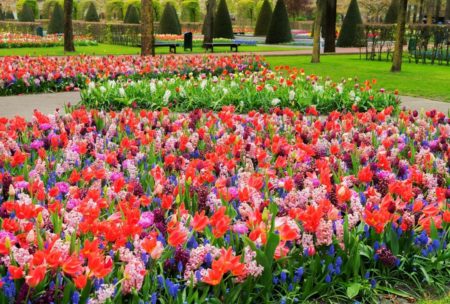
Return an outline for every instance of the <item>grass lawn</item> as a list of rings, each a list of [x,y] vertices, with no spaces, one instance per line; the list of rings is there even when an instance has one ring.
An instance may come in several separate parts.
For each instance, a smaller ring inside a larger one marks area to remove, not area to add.
[[[405,62],[402,66],[402,72],[398,73],[390,73],[391,62],[367,61],[364,59],[359,60],[359,55],[326,55],[321,57],[321,64],[310,64],[310,56],[266,57],[267,61],[273,66],[282,65],[288,65],[303,68],[306,74],[316,74],[324,77],[329,76],[335,81],[340,81],[342,78],[357,77],[360,81],[376,79],[378,87],[391,91],[398,89],[400,95],[404,95],[425,97],[436,100],[450,102],[450,66],[443,65],[419,64]]]
[[[67,55],[83,54],[90,55],[111,55],[130,54],[135,55],[140,53],[140,48],[136,47],[104,44],[100,44],[97,46],[78,46],[75,53],[68,53]],[[65,55],[63,47],[49,47],[47,48],[43,47],[41,48],[22,48],[0,49],[0,56],[24,55],[35,56],[45,56],[47,55],[52,56]],[[299,50],[304,48],[292,46],[279,46],[260,45],[256,46],[239,46],[239,52],[252,52],[275,51]],[[165,54],[169,53],[169,47],[158,47],[156,50],[156,54]],[[215,53],[224,52],[230,52],[230,47],[215,47],[214,49]],[[192,53],[205,53],[204,49],[200,47],[194,47]],[[190,51],[185,52],[182,46],[177,48],[177,54],[191,53]]]

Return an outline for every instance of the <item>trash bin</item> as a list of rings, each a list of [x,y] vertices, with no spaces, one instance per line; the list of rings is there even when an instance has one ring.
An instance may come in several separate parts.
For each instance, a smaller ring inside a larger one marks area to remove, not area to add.
[[[44,32],[42,27],[40,26],[39,25],[36,29],[36,32],[37,36],[43,37],[44,36]]]
[[[193,49],[193,36],[192,32],[187,32],[185,33],[184,34],[184,50],[190,49],[191,53]]]

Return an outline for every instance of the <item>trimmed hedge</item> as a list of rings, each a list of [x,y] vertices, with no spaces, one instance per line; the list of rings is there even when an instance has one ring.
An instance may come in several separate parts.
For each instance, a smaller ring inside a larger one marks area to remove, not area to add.
[[[133,5],[129,5],[127,9],[124,20],[124,23],[131,24],[139,24],[140,22],[140,17],[138,9]]]
[[[216,13],[214,21],[214,38],[224,38],[233,39],[234,35],[233,31],[232,24],[226,0],[220,0]]]
[[[272,17],[272,8],[270,3],[268,0],[264,0],[256,22],[255,30],[254,35],[257,36],[266,36],[269,28]]]
[[[267,33],[266,42],[268,44],[275,44],[288,42],[292,41],[292,36],[289,19],[287,11],[286,6],[283,0],[278,0],[271,18],[270,25]]]
[[[46,31],[50,34],[58,34],[63,32],[64,26],[64,13],[63,9],[59,3],[56,3],[54,6],[50,21],[48,27],[48,31]]]
[[[92,1],[89,5],[88,9],[86,14],[85,21],[90,22],[99,22],[100,18],[99,17],[95,6],[93,2]]]
[[[398,0],[392,0],[387,12],[386,15],[384,22],[387,24],[393,24],[397,23],[399,5]]]
[[[29,3],[25,3],[23,6],[21,11],[18,16],[20,21],[25,22],[34,22],[35,20],[33,9],[27,4]]]
[[[173,34],[180,35],[181,33],[181,26],[178,17],[177,13],[173,5],[169,2],[167,2],[161,17],[160,26],[159,32],[162,34]]]
[[[358,47],[364,45],[363,41],[364,35],[364,30],[361,24],[363,24],[357,0],[352,0],[349,6],[345,17],[343,23],[339,36],[337,43],[337,47]]]

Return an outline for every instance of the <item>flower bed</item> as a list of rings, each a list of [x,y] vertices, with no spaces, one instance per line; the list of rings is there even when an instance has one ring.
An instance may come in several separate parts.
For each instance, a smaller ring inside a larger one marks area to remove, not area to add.
[[[43,37],[39,36],[26,34],[8,33],[0,33],[0,48],[14,48],[37,47],[54,47],[63,45],[63,37],[60,35],[47,35]],[[98,45],[97,41],[88,36],[75,36],[74,41],[75,45],[80,46],[91,46]]]
[[[358,300],[380,303],[383,295],[417,297],[425,288],[441,290],[449,283],[449,198],[450,120],[444,114],[431,111],[422,116],[414,112],[391,116],[392,108],[353,114],[332,113],[326,118],[302,115],[289,109],[276,109],[271,115],[252,112],[244,116],[235,114],[230,106],[218,113],[196,111],[185,114],[169,114],[167,108],[160,112],[123,110],[108,113],[78,109],[65,116],[36,114],[31,123],[19,118],[0,120],[1,205],[0,210],[0,297],[2,302],[63,303],[145,302],[172,303],[299,302],[321,298],[342,303]]]
[[[127,106],[150,109],[161,109],[166,106],[175,111],[184,112],[196,109],[209,109],[218,110],[227,105],[234,105],[238,112],[247,112],[254,109],[261,109],[268,110],[274,107],[290,107],[294,109],[304,110],[313,105],[321,113],[326,113],[336,110],[352,111],[356,110],[365,111],[371,108],[381,110],[390,106],[398,108],[399,102],[395,95],[386,93],[384,89],[377,90],[372,88],[376,81],[360,83],[352,79],[337,83],[327,79],[322,79],[314,75],[305,75],[303,70],[276,67],[274,72],[266,68],[258,72],[234,73],[224,73],[218,76],[214,76],[203,74],[196,76],[183,76],[160,79],[132,81],[125,78],[115,81],[101,81],[97,83],[91,82],[88,87],[81,92],[83,104],[91,108],[113,109],[117,110]]]
[[[221,74],[224,70],[235,72],[259,70],[265,64],[259,56],[225,56],[221,57],[207,56],[165,56],[151,57],[129,56],[111,56],[107,57],[85,56],[51,57],[0,57],[0,95],[14,95],[26,93],[30,93],[74,90],[85,87],[86,83],[91,80],[96,81],[102,79],[115,79],[121,76],[125,76],[130,79],[155,78],[161,78],[171,76],[175,74],[189,74],[210,73],[216,75]]]

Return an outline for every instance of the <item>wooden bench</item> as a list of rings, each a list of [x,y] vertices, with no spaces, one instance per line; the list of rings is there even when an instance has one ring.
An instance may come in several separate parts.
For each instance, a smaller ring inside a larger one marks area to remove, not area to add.
[[[219,42],[217,43],[206,43],[204,44],[205,48],[206,51],[211,50],[211,52],[214,52],[214,47],[228,46],[230,47],[230,51],[238,52],[238,47],[242,44],[238,43],[230,42],[231,43],[223,42]]]
[[[153,48],[160,47],[169,47],[170,54],[171,53],[177,54],[176,53],[176,48],[180,46],[180,44],[179,43],[165,42],[156,42],[153,44]],[[141,44],[136,45],[139,47],[141,47]]]
[[[170,54],[171,53],[177,54],[176,53],[176,48],[181,45],[179,43],[165,42],[155,42],[153,46],[154,48],[159,47],[169,47]]]

